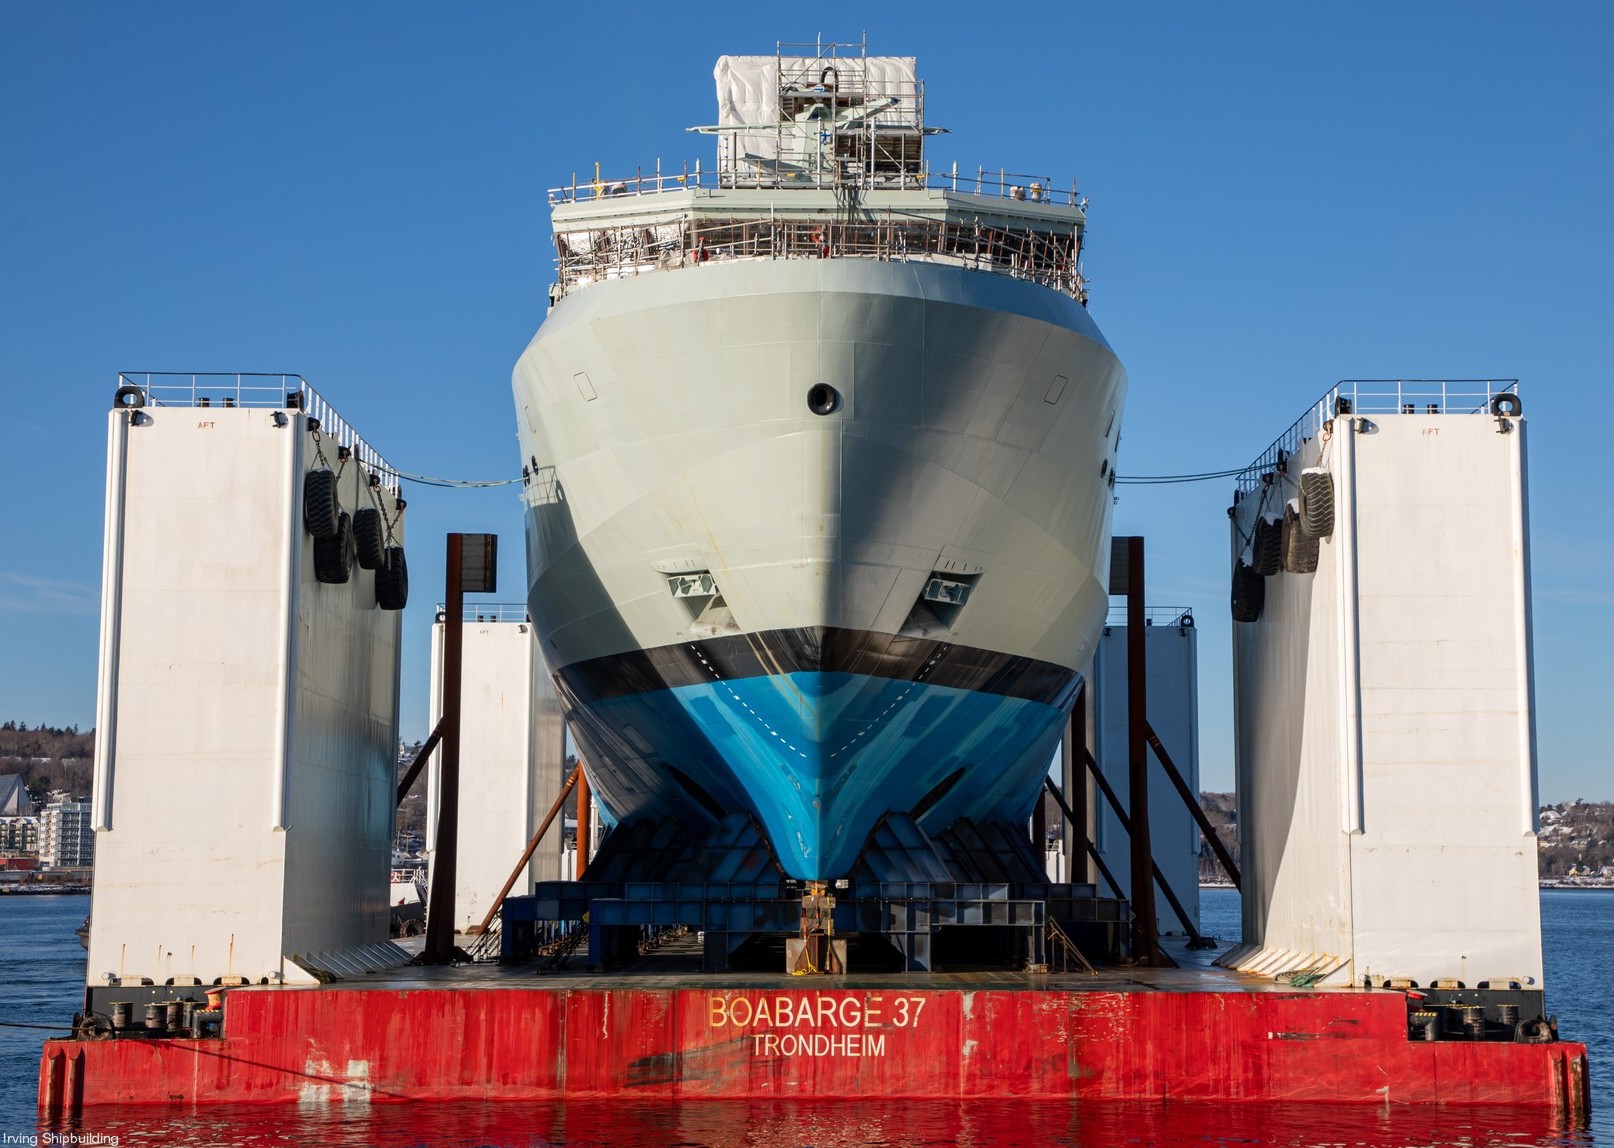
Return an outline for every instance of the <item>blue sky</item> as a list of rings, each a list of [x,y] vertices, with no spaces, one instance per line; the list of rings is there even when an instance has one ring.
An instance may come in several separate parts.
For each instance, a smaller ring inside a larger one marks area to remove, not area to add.
[[[1122,474],[1190,473],[1244,465],[1337,378],[1518,376],[1530,421],[1539,746],[1543,799],[1612,798],[1606,713],[1614,632],[1614,513],[1584,439],[1607,385],[1614,258],[1614,86],[1608,82],[1614,7],[1606,4],[1074,5],[839,6],[809,19],[798,5],[699,18],[663,5],[12,3],[0,6],[0,476],[6,507],[0,557],[0,718],[93,726],[105,420],[118,369],[298,371],[400,468],[459,478],[506,478],[519,467],[508,375],[541,318],[553,267],[544,191],[580,173],[709,158],[711,141],[682,131],[714,117],[711,65],[718,54],[771,52],[775,41],[867,36],[873,52],[918,55],[932,122],[954,131],[936,142],[933,162],[1075,176],[1093,201],[1087,258],[1094,314],[1131,374]],[[1152,601],[1193,606],[1201,619],[1202,778],[1209,789],[1232,787],[1224,483],[1122,490],[1115,527],[1149,536]],[[524,596],[520,520],[513,490],[463,492],[410,488],[413,603],[406,615],[405,734],[425,733],[427,630],[448,529],[502,535],[501,602]]]

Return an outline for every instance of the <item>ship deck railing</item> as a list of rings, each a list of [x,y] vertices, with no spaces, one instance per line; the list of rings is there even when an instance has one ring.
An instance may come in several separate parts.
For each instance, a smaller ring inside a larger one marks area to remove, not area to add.
[[[547,191],[551,206],[626,196],[646,196],[697,189],[716,190],[922,190],[949,191],[1008,200],[1080,208],[1086,204],[1073,180],[1068,188],[1056,186],[1051,176],[977,167],[973,174],[955,164],[945,171],[922,170],[902,173],[849,175],[839,170],[810,173],[769,172],[765,167],[705,169],[698,160],[675,173],[663,171],[659,161],[653,172],[636,171],[631,178],[596,178],[579,181],[575,173],[571,183]]]
[[[1263,487],[1267,475],[1283,470],[1293,456],[1320,434],[1330,430],[1336,414],[1388,416],[1392,415],[1491,414],[1493,401],[1500,395],[1518,396],[1518,379],[1396,379],[1342,380],[1329,389],[1237,476],[1236,495],[1239,499]]]
[[[523,603],[500,603],[486,604],[476,603],[466,605],[464,612],[464,623],[531,623],[527,605]],[[446,620],[446,604],[439,602],[436,606],[434,617],[440,622]]]
[[[289,373],[119,371],[118,388],[132,387],[139,391],[145,404],[156,407],[292,409],[301,410],[318,423],[319,433],[346,448],[373,474],[381,478],[383,487],[396,489],[400,484],[399,472],[344,419],[301,375]]]
[[[556,237],[559,293],[597,282],[706,263],[751,260],[845,258],[936,263],[1001,274],[1046,286],[1086,302],[1086,283],[1080,262],[1080,224],[1059,231],[958,222],[903,215],[895,211],[873,211],[853,222],[831,217],[804,220],[759,218],[677,219],[646,226],[643,222],[558,233]]]
[[[1147,606],[1144,611],[1144,621],[1146,626],[1193,628],[1195,624],[1191,606]],[[1112,603],[1106,617],[1105,626],[1106,632],[1111,628],[1127,626],[1128,621],[1128,608],[1123,604]]]

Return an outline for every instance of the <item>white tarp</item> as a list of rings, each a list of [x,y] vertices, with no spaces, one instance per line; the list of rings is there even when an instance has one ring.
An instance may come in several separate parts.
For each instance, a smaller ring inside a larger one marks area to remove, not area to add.
[[[919,92],[915,57],[782,57],[770,56],[720,56],[714,68],[720,126],[777,124],[781,116],[781,89],[811,90],[832,82],[838,92],[860,94],[868,106],[894,98],[898,102],[875,116],[876,123],[920,127]],[[719,135],[719,167],[729,171],[734,165],[733,157],[748,154],[768,160],[779,159],[779,132],[770,127],[761,131]],[[791,150],[792,133],[785,131],[786,150]]]

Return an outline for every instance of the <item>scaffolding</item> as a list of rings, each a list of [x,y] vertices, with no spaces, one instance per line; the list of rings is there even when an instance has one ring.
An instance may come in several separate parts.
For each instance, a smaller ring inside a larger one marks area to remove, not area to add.
[[[913,57],[871,57],[860,43],[777,44],[772,56],[723,56],[715,67],[719,123],[689,130],[717,136],[717,167],[641,170],[624,180],[595,176],[550,190],[559,275],[553,299],[595,282],[706,263],[752,259],[843,258],[942,263],[1029,280],[1086,302],[1086,285],[1079,265],[1087,205],[1074,186],[1056,189],[1051,177],[988,170],[931,172],[924,153],[924,137],[942,131],[924,123],[925,92]]]
[[[642,221],[556,233],[559,281],[563,292],[589,283],[704,263],[747,259],[838,258],[938,262],[1029,280],[1084,300],[1086,288],[1079,264],[1081,237],[1078,224],[1059,231],[919,217],[890,210],[866,213],[851,221],[832,217],[784,220],[766,217],[689,218],[645,225]]]

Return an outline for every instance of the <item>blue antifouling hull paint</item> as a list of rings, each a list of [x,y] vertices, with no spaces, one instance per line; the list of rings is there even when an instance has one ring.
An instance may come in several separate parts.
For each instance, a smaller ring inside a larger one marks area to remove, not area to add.
[[[589,768],[605,806],[703,819],[736,809],[753,813],[763,825],[790,877],[829,880],[847,875],[877,821],[889,811],[909,812],[931,795],[921,823],[935,832],[962,816],[981,821],[1017,822],[1029,817],[1066,720],[1065,711],[1040,702],[913,681],[846,673],[802,672],[719,681],[606,699],[583,705],[585,727],[605,726],[618,753],[592,746]]]

